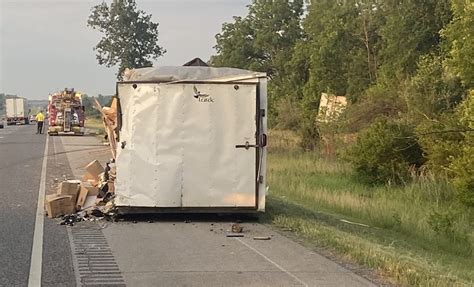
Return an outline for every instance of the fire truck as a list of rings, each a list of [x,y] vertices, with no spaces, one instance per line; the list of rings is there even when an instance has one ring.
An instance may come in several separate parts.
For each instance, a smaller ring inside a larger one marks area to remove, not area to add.
[[[82,101],[81,94],[73,89],[67,89],[60,92],[52,94],[49,97],[48,110],[49,120],[48,135],[54,135],[65,134],[82,135],[84,134],[85,110]]]

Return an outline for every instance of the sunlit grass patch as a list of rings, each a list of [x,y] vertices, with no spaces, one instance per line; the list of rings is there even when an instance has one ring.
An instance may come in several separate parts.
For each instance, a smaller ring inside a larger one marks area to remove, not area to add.
[[[105,131],[102,120],[101,118],[93,117],[87,117],[85,121],[85,127],[89,129],[93,130],[98,134],[105,134]]]
[[[329,246],[348,258],[366,266],[375,268],[395,282],[410,285],[439,286],[474,284],[474,259],[473,255],[474,237],[473,225],[474,219],[473,211],[466,208],[455,200],[454,191],[446,181],[432,176],[418,176],[413,183],[402,186],[368,186],[359,182],[352,172],[351,167],[343,162],[326,160],[315,153],[303,152],[289,140],[280,142],[277,148],[270,149],[268,160],[268,175],[269,193],[268,214],[274,224],[293,228],[299,236],[315,244],[323,244]],[[282,134],[287,138],[295,135]]]

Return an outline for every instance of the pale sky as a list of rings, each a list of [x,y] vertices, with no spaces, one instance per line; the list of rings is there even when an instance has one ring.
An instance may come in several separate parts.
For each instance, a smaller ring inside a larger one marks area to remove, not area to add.
[[[109,68],[98,65],[93,48],[97,43],[101,35],[86,25],[91,7],[102,1],[83,0],[0,0],[0,93],[15,94],[31,99],[46,99],[49,93],[70,87],[93,96],[99,94],[111,95],[115,92],[115,75],[117,67]],[[231,22],[233,16],[243,16],[247,14],[247,6],[252,0],[136,0],[138,8],[152,14],[153,22],[159,22],[159,44],[167,50],[166,54],[157,60],[155,66],[181,65],[195,57],[199,57],[205,61],[214,53],[215,35],[220,32],[223,22]]]

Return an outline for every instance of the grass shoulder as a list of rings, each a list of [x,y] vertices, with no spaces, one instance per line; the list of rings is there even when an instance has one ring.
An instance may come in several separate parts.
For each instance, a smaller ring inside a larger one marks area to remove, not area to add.
[[[102,119],[101,117],[87,117],[85,123],[85,128],[90,130],[91,132],[96,134],[97,135],[104,135],[105,133],[105,131]]]
[[[346,260],[373,269],[394,284],[425,286],[465,286],[474,285],[474,259],[472,251],[474,245],[473,212],[458,203],[453,196],[453,190],[445,181],[431,177],[421,178],[403,186],[370,186],[360,183],[354,176],[350,166],[339,161],[323,159],[315,153],[304,152],[295,147],[293,138],[284,133],[285,140],[280,133],[270,150],[268,158],[268,183],[270,187],[266,214],[263,219],[279,228],[291,229],[296,236],[311,246],[328,248]]]

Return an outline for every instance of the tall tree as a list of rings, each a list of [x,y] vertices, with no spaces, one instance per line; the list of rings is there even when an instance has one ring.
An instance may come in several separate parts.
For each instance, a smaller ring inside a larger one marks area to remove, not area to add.
[[[380,6],[377,0],[338,0],[332,1],[316,0],[311,2],[307,16],[304,22],[304,31],[307,36],[309,67],[309,76],[304,88],[304,96],[302,102],[302,130],[304,147],[313,148],[319,137],[319,131],[316,120],[318,111],[320,96],[322,92],[348,97],[350,101],[356,102],[368,87],[376,82],[378,76],[380,40],[378,29],[383,23]]]
[[[102,38],[94,49],[97,53],[96,57],[100,65],[105,65],[108,67],[118,65],[117,79],[121,79],[122,73],[126,68],[138,68],[152,66],[151,60],[156,59],[161,56],[166,52],[162,47],[158,45],[158,24],[151,21],[151,15],[137,9],[136,0],[114,0],[109,6],[105,1],[93,7],[87,23],[92,28],[104,34]]]
[[[304,96],[304,87],[309,77],[309,55],[308,51],[310,47],[305,38],[297,41],[290,55],[280,69],[278,78],[274,79],[270,86],[270,93],[276,95],[273,99],[277,102],[272,105],[276,108],[269,112],[275,122],[272,126],[285,129],[297,130],[301,128],[302,107],[301,102]]]
[[[435,120],[444,113],[453,110],[461,101],[466,91],[462,86],[459,78],[447,71],[443,64],[444,55],[438,55],[438,53],[430,53],[419,58],[416,74],[410,80],[409,88],[406,93],[405,97],[409,119],[414,123],[419,123],[425,120]]]
[[[281,67],[286,61],[296,41],[302,37],[302,29],[300,23],[303,12],[303,0],[296,0],[292,1],[282,0],[254,0],[249,6],[249,11],[247,17],[234,17],[234,23],[224,23],[222,27],[222,32],[216,35],[216,46],[217,54],[211,58],[211,64],[217,66],[226,66],[249,69],[268,73],[269,76],[273,78],[279,73]]]
[[[379,54],[381,39],[378,31],[383,22],[379,0],[338,0],[334,1],[316,0],[311,3],[307,17],[304,22],[304,26],[310,45],[311,63],[310,67],[311,73],[306,92],[319,95],[322,91],[340,95],[347,95],[354,103],[367,87],[376,82],[380,63]]]
[[[416,70],[418,61],[421,56],[430,52],[437,48],[440,42],[440,31],[450,20],[452,16],[450,5],[450,0],[425,1],[413,0],[385,0],[381,6],[385,17],[385,23],[381,30],[383,41],[383,48],[381,51],[381,57],[383,61],[383,65],[382,70],[386,80],[399,80],[400,77],[405,77],[413,75]]]
[[[447,45],[449,49],[450,58],[448,62],[449,65],[461,78],[466,87],[470,88],[474,88],[474,7],[474,2],[467,0],[452,0],[452,7],[454,14],[454,18],[441,33],[446,40]]]
[[[289,1],[285,0],[254,0],[249,6],[248,16],[242,17],[234,17],[234,22],[223,24],[221,33],[216,35],[216,45],[217,55],[213,56],[210,61],[212,66],[224,66],[248,69],[257,71],[266,72],[271,79],[269,83],[269,113],[270,125],[274,126],[275,121],[278,116],[279,106],[283,98],[295,98],[297,93],[286,88],[288,83],[287,79],[298,64],[290,65],[296,43],[303,38],[301,21],[304,10],[304,0]]]

